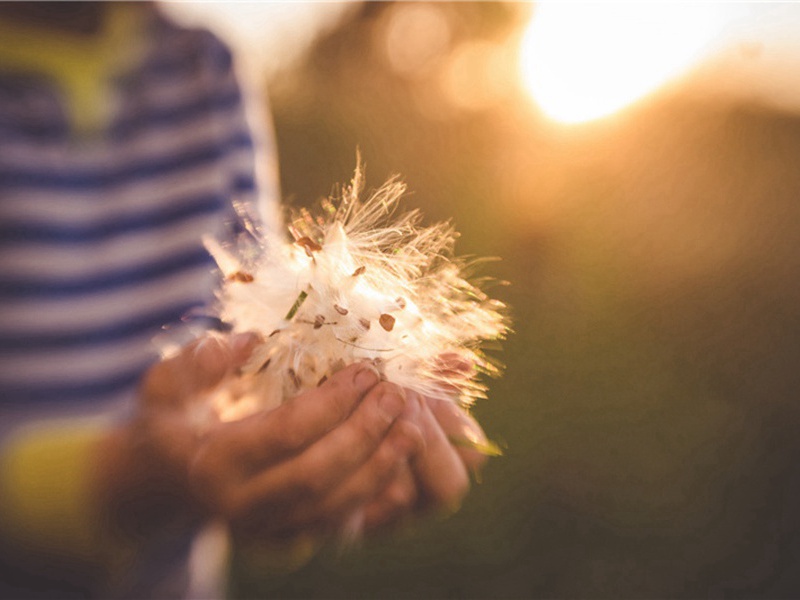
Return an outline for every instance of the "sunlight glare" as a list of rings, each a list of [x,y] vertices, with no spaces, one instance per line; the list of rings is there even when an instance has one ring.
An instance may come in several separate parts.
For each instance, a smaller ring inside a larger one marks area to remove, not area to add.
[[[537,6],[521,46],[521,65],[524,82],[536,102],[549,117],[565,123],[578,123],[606,116],[641,98],[687,70],[696,63],[724,27],[725,19],[720,5],[708,3],[683,4],[637,3],[572,3],[540,2]]]

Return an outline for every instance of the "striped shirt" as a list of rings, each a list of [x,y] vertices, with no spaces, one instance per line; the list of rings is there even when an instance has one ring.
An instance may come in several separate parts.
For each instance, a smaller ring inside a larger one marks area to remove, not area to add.
[[[178,28],[150,9],[136,64],[115,75],[106,96],[107,124],[93,135],[75,135],[61,90],[50,80],[25,73],[0,73],[0,421],[10,424],[17,415],[93,412],[129,401],[144,371],[159,357],[153,340],[167,328],[176,328],[194,311],[209,307],[214,284],[213,263],[200,238],[206,233],[225,238],[235,229],[234,201],[254,202],[256,193],[256,145],[263,158],[274,159],[274,147],[253,137],[228,49],[208,32]],[[274,180],[265,186],[276,191]]]

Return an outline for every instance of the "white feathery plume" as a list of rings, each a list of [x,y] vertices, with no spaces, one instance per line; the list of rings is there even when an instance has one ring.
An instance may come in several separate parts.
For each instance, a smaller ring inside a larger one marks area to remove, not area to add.
[[[304,209],[293,213],[289,227],[292,241],[264,235],[254,228],[232,248],[208,238],[205,243],[225,277],[218,294],[220,318],[238,332],[257,332],[262,339],[238,378],[214,397],[215,409],[222,420],[236,419],[255,411],[270,408],[318,385],[346,364],[371,359],[386,380],[428,396],[451,396],[456,389],[464,406],[485,395],[486,387],[474,374],[466,375],[457,365],[474,365],[476,373],[498,375],[498,366],[481,352],[482,342],[502,338],[508,330],[502,303],[492,299],[464,277],[471,264],[452,256],[456,233],[448,222],[422,227],[420,211],[397,213],[397,205],[406,188],[395,177],[365,200],[360,199],[364,173],[359,166],[350,185],[343,188],[337,198],[324,200],[319,215]]]

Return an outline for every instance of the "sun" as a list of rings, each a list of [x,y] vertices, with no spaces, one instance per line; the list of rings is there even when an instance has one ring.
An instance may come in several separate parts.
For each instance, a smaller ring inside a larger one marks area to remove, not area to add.
[[[593,120],[613,113],[652,92],[686,71],[703,57],[725,25],[724,6],[711,3],[599,3],[539,2],[521,43],[521,66],[524,83],[536,102],[547,115],[560,122],[575,123]]]

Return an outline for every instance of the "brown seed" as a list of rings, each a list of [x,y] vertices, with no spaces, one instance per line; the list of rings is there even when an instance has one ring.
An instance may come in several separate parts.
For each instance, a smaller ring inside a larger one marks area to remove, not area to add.
[[[282,331],[279,329],[277,329],[270,333],[268,337],[270,337],[270,338],[276,335]]]
[[[310,238],[311,237],[303,236],[295,242],[303,248],[309,257],[313,257],[313,252],[317,252],[322,250],[322,246]]]
[[[301,386],[301,382],[294,369],[290,368],[289,368],[287,372],[295,387],[298,388]]]
[[[233,273],[226,278],[227,281],[232,281],[244,283],[249,283],[254,281],[254,276],[248,273],[240,271],[236,271],[238,272]]]
[[[345,308],[344,308],[337,304],[334,304],[334,309],[341,315],[347,315],[349,311]]]
[[[324,315],[320,314],[315,317],[314,324],[314,329],[320,329],[325,322],[325,318]]]
[[[324,384],[328,379],[327,375],[323,375],[321,379],[319,381],[317,385],[317,387],[318,387]]]
[[[369,320],[368,320],[364,318],[359,318],[359,323],[364,329],[369,330],[371,325],[370,324]]]
[[[395,324],[395,318],[388,314],[381,314],[379,318],[379,322],[382,327],[388,332],[392,331]]]
[[[407,305],[406,300],[402,297],[398,297],[395,301],[395,302],[400,310],[405,309],[406,305]]]
[[[257,371],[256,373],[261,373],[267,369],[271,362],[271,358],[267,359]]]
[[[355,277],[361,275],[365,272],[366,268],[365,266],[360,266],[353,272],[352,276]]]

